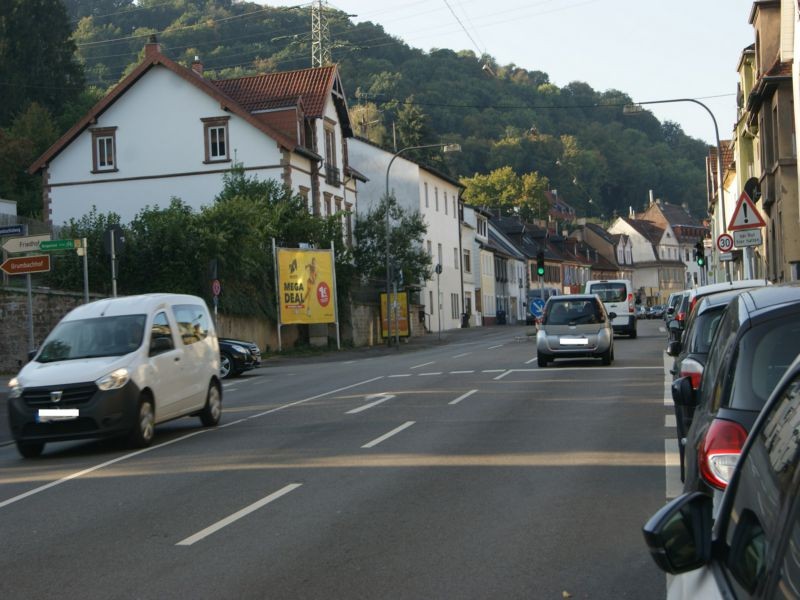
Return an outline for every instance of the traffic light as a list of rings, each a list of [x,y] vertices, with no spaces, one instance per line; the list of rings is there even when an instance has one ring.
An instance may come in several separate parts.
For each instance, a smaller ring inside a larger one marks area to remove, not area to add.
[[[544,253],[539,251],[536,258],[537,262],[537,275],[542,278],[545,274],[545,270]]]
[[[703,242],[700,241],[695,244],[695,256],[696,264],[701,267],[705,267],[705,253],[704,255],[705,250]]]

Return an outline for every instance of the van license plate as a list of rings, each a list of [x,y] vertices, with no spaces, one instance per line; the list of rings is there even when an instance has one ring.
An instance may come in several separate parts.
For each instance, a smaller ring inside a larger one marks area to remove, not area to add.
[[[79,414],[79,409],[40,409],[36,417],[36,422],[45,422],[69,420],[78,418]]]

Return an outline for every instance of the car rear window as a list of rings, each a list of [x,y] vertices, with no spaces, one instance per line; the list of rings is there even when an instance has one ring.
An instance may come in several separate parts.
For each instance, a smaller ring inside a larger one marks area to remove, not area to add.
[[[594,300],[570,300],[568,301],[551,301],[547,308],[543,317],[543,323],[546,325],[573,325],[582,324],[599,323],[603,321],[603,314],[600,305]]]
[[[743,335],[739,343],[734,379],[730,397],[730,406],[735,409],[752,410],[760,410],[780,379],[800,352],[800,315],[794,315],[788,318],[776,318],[754,327]]]
[[[626,299],[626,285],[623,283],[599,283],[595,284],[590,284],[589,293],[598,295],[603,302],[624,302]]]

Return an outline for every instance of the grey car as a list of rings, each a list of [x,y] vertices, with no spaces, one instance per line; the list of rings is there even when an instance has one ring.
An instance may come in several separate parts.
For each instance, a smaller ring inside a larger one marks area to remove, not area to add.
[[[537,359],[539,367],[545,367],[556,358],[600,358],[604,365],[610,365],[614,358],[614,343],[612,321],[616,315],[607,313],[603,304],[595,294],[552,296],[546,303],[542,319],[537,332]]]

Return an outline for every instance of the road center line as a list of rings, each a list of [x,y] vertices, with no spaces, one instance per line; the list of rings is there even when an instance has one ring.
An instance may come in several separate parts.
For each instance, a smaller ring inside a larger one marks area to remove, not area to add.
[[[503,369],[488,369],[481,372],[486,373],[503,373],[507,370]]]
[[[457,398],[449,402],[450,405],[454,405],[459,403],[460,402],[478,391],[477,389],[474,389],[469,391]]]
[[[408,373],[406,374],[396,374],[388,375],[388,378],[397,378],[410,377],[413,375]]]
[[[221,529],[281,497],[298,488],[303,484],[295,483],[289,485],[234,513],[212,525],[189,537],[177,543],[178,546],[190,546]]]
[[[537,360],[537,357],[535,357],[525,362],[524,364],[530,364]]]
[[[381,397],[375,401],[370,403],[356,408],[346,412],[346,414],[355,414],[363,411],[378,405],[391,399],[395,397],[395,395],[389,395],[379,394],[372,397]]]
[[[504,344],[499,344],[494,346],[488,347],[489,350],[498,348],[503,347]]]
[[[511,370],[506,370],[496,377],[492,379],[496,380],[499,380],[503,378],[512,372]]]
[[[140,455],[190,438],[194,436],[213,431],[213,429],[200,429],[180,437],[127,454],[80,471],[43,485],[8,499],[0,502],[0,509],[23,499],[82,476],[117,463]],[[283,405],[255,415],[251,415],[248,419],[259,417],[305,403],[310,401],[382,379],[383,375],[373,378],[297,401]],[[245,420],[241,419],[232,423],[216,427],[220,429]]]
[[[426,372],[424,373],[420,373],[417,375],[421,377],[424,376],[431,376],[440,375],[443,373],[441,372]]]
[[[466,352],[464,353],[463,353],[453,356],[453,358],[459,358],[464,357],[472,353],[470,352]]]
[[[431,361],[425,363],[413,366],[410,367],[410,371],[411,370],[423,367],[429,365],[434,364],[435,361]]]
[[[475,372],[474,370],[459,370],[455,371],[451,371],[450,374],[471,374]]]
[[[405,429],[415,424],[415,421],[409,421],[387,433],[381,436],[362,446],[363,449],[371,448],[377,445],[395,435],[399,433]]]

